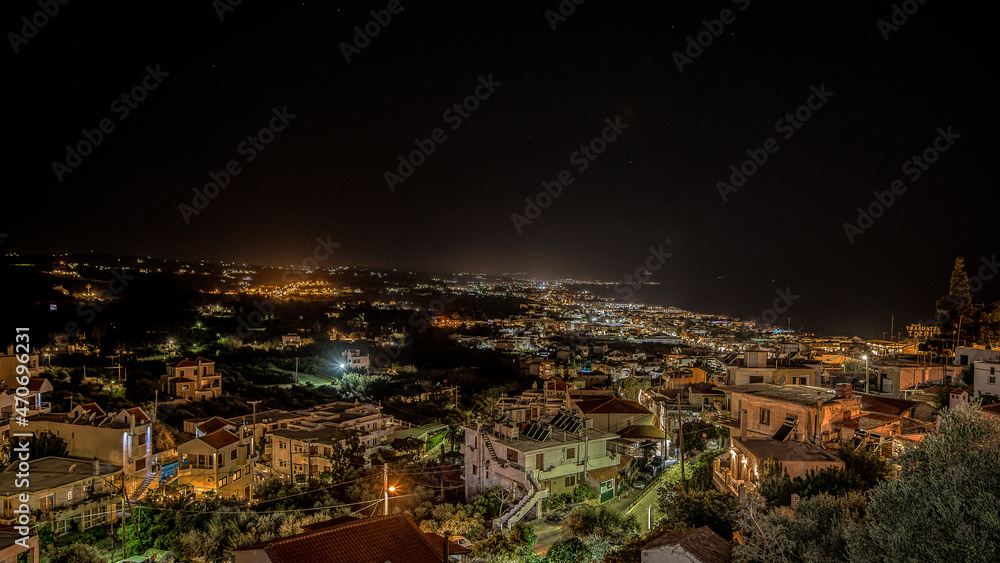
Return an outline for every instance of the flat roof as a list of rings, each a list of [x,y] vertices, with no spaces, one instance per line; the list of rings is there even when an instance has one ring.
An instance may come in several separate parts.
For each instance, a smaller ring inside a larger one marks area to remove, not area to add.
[[[20,488],[15,486],[16,475],[19,471],[17,463],[13,464],[0,473],[0,496],[9,496],[25,492],[29,493],[47,490],[95,477],[93,473],[93,460],[58,457],[48,457],[40,459],[29,461],[30,467],[29,471],[30,475],[29,486]],[[100,477],[116,473],[122,470],[122,466],[105,463],[99,463],[99,469]]]
[[[553,428],[549,437],[545,441],[540,441],[524,436],[514,440],[497,436],[487,432],[487,428],[484,424],[483,432],[488,434],[491,441],[522,452],[528,452],[552,448],[570,444],[579,444],[585,441],[618,438],[617,435],[590,428],[581,428],[578,433],[572,433]],[[476,432],[476,426],[466,426],[466,428]]]
[[[822,398],[824,404],[840,400],[835,395],[834,390],[821,387],[798,385],[781,385],[765,383],[755,383],[751,384],[725,386],[718,388],[727,393],[740,393],[751,394],[763,397],[813,406],[817,405],[817,400]]]
[[[780,461],[825,462],[836,462],[841,460],[835,456],[810,444],[791,440],[782,442],[769,438],[741,440],[737,438],[732,438],[733,445],[749,453],[759,460],[766,459],[776,459]]]

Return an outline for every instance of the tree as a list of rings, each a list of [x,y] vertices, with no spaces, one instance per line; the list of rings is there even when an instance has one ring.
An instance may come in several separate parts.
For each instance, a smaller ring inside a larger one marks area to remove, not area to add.
[[[969,286],[969,279],[964,269],[964,261],[963,257],[957,257],[954,266],[950,281],[948,293],[936,302],[937,321],[942,333],[942,337],[950,338],[955,334],[959,319],[966,315],[971,303],[971,294]]]
[[[738,527],[744,542],[733,549],[733,562],[795,562],[822,563],[852,560],[848,550],[851,542],[866,542],[867,535],[864,524],[865,508],[865,498],[861,493],[853,492],[842,496],[822,494],[805,499],[800,502],[793,518],[781,508],[767,508],[762,498],[752,494],[740,508],[737,514]]]
[[[926,436],[919,445],[901,454],[896,461],[900,467],[897,480],[882,480],[869,492],[867,530],[873,541],[852,543],[852,555],[859,561],[953,561],[976,562],[995,561],[1000,549],[1000,474],[996,469],[1000,464],[1000,419],[982,413],[976,401],[944,412],[939,430]]]
[[[623,542],[639,532],[640,526],[636,515],[624,513],[607,505],[594,506],[590,505],[582,505],[573,509],[561,523],[563,538],[584,538],[595,536],[616,544]]]
[[[645,379],[641,379],[637,377],[629,377],[619,381],[619,393],[624,399],[632,401],[637,401],[639,392],[641,390],[648,390],[650,387],[650,382]]]
[[[50,555],[48,561],[51,563],[106,563],[106,559],[100,554],[96,548],[88,544],[76,543],[64,547],[58,548]]]
[[[491,563],[520,563],[537,560],[531,547],[509,540],[502,532],[498,532],[473,545],[471,555],[478,559],[483,559]]]
[[[577,537],[566,538],[556,542],[547,550],[545,558],[545,563],[584,563],[593,560],[589,546],[581,539]]]
[[[65,457],[68,452],[68,447],[65,440],[48,431],[44,431],[36,435],[31,439],[30,452],[31,459],[41,459],[45,457]]]
[[[510,544],[517,546],[525,546],[531,549],[537,541],[538,537],[532,525],[528,524],[523,521],[519,521],[512,528],[509,538]]]
[[[164,424],[157,422],[154,427],[153,434],[153,442],[154,452],[162,452],[174,449],[176,446],[176,442],[173,434]]]
[[[681,523],[693,528],[708,526],[723,538],[729,540],[732,536],[731,519],[738,506],[738,501],[729,493],[717,490],[698,491],[686,489],[677,484],[671,487],[664,486],[659,489],[658,508],[664,517],[660,522],[670,522]]]

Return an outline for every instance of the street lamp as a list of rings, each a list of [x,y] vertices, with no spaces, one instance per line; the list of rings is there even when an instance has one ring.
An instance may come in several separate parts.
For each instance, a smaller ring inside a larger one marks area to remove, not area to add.
[[[868,356],[864,354],[861,358],[865,360],[865,393],[867,394],[869,391],[869,387],[868,364]]]
[[[384,515],[388,517],[389,511],[388,512],[389,505],[389,492],[395,492],[395,486],[389,486],[386,490],[385,495],[385,500]]]

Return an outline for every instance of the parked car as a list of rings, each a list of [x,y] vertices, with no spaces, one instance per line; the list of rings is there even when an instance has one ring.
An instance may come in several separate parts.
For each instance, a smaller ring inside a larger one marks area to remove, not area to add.
[[[652,478],[649,474],[641,473],[635,480],[633,484],[633,488],[638,489],[644,489],[648,487],[652,480]]]
[[[679,462],[678,461],[677,459],[669,459],[664,462],[664,468],[667,468],[672,466]]]
[[[657,468],[662,468],[663,466],[663,460],[662,456],[654,456],[650,461],[650,465],[651,465]]]

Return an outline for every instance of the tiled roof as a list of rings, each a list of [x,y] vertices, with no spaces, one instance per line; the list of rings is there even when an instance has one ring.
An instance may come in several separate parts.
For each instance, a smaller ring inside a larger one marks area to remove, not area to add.
[[[632,425],[618,431],[618,435],[623,438],[636,439],[651,439],[662,440],[665,436],[664,432],[651,425]]]
[[[227,426],[236,426],[235,424],[225,419],[218,417],[214,417],[196,427],[198,430],[205,434],[210,434]]]
[[[840,423],[842,427],[853,429],[859,429],[867,431],[884,427],[901,420],[898,416],[887,415],[876,413],[866,413],[859,417],[846,420]]]
[[[150,420],[142,410],[142,409],[137,407],[127,408],[127,412],[131,414],[134,418],[136,423],[148,422]]]
[[[607,399],[581,400],[576,402],[576,407],[585,414],[623,413],[630,414],[651,414],[651,412],[636,401],[631,401],[614,397]]]
[[[32,392],[38,392],[47,381],[45,378],[31,378],[27,386],[27,389]]]
[[[670,545],[678,545],[695,557],[693,561],[701,563],[729,563],[732,558],[732,545],[708,527],[704,526],[694,530],[666,534],[643,546],[642,552],[653,549]]]
[[[195,380],[185,377],[180,377],[174,381],[175,385],[177,383],[193,383],[196,381]]]
[[[861,398],[861,411],[898,416],[905,412],[917,404],[915,401],[885,397],[868,394],[858,393]]]
[[[238,548],[236,551],[262,550],[272,563],[299,563],[305,561],[317,563],[440,563],[443,559],[444,538],[436,534],[426,534],[420,531],[409,515],[400,514],[361,519],[343,524],[318,528],[297,535]],[[450,553],[457,555],[469,553],[468,549],[451,542],[449,548]]]
[[[1000,403],[996,403],[990,405],[982,406],[981,408],[982,412],[993,416],[1000,417]]]
[[[239,438],[235,435],[227,430],[222,429],[198,438],[210,446],[217,450],[239,441]]]

